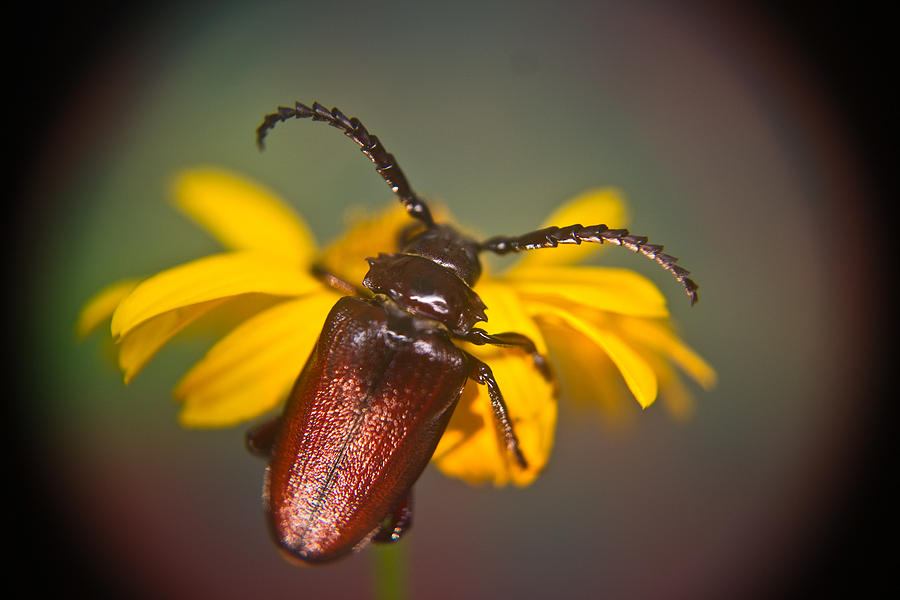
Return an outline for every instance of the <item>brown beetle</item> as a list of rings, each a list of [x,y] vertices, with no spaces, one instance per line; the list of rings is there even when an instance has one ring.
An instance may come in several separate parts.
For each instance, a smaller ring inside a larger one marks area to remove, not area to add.
[[[486,387],[507,448],[519,465],[526,466],[501,392],[488,365],[455,345],[454,340],[519,348],[530,354],[540,372],[550,379],[549,367],[530,339],[516,332],[491,334],[473,325],[486,320],[485,306],[473,288],[481,273],[480,252],[489,251],[499,254],[585,242],[619,244],[657,262],[681,283],[693,304],[697,299],[697,286],[663,249],[623,229],[609,229],[605,225],[552,227],[513,237],[494,237],[481,243],[433,219],[426,205],[412,190],[394,158],[356,118],[349,118],[336,108],[297,103],[266,116],[256,132],[260,149],[267,131],[288,118],[309,118],[334,126],[359,145],[414,219],[418,220],[421,230],[410,235],[399,252],[368,259],[370,267],[361,288],[319,268],[314,271],[325,283],[352,295],[339,300],[329,314],[318,340],[291,393],[281,418],[248,431],[248,448],[269,458],[263,493],[266,514],[274,538],[287,558],[313,564],[334,560],[371,542],[397,541],[411,525],[411,488],[430,460],[469,378]]]

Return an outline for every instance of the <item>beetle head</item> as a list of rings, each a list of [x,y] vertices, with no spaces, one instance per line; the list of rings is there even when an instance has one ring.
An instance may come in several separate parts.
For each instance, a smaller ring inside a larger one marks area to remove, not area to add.
[[[480,250],[478,242],[446,224],[436,224],[411,238],[401,251],[406,254],[414,254],[428,259],[453,272],[470,287],[474,286],[481,274],[481,263],[478,255]]]

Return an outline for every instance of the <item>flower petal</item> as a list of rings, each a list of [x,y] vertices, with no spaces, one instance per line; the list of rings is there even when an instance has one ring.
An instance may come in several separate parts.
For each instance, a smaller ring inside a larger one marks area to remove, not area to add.
[[[710,389],[716,385],[717,375],[715,371],[706,361],[687,346],[672,332],[668,324],[663,322],[632,318],[621,318],[620,325],[624,334],[656,351],[665,355],[679,366],[684,372],[690,376],[706,389]]]
[[[143,322],[131,330],[118,340],[118,363],[124,374],[124,380],[127,385],[167,341],[191,323],[226,300],[218,299],[179,308],[165,312]]]
[[[338,298],[337,294],[327,291],[321,291],[297,299],[283,302],[250,318],[217,343],[184,377],[176,387],[175,396],[184,404],[179,418],[183,425],[193,427],[219,427],[231,425],[254,418],[271,409],[284,399],[303,367],[317,339],[327,315]]]
[[[603,224],[610,228],[625,228],[628,218],[624,199],[619,189],[612,188],[599,188],[589,190],[577,196],[552,213],[541,227],[555,226],[562,227],[580,223],[585,226]],[[552,249],[545,249],[524,253],[521,260],[508,271],[513,272],[520,268],[541,267],[575,264],[584,260],[602,248],[603,244],[584,243],[582,244],[564,244]]]
[[[123,336],[142,323],[165,312],[209,301],[250,293],[261,293],[276,296],[297,296],[321,289],[321,283],[309,274],[287,263],[273,260],[270,254],[252,252],[235,252],[206,257],[162,272],[145,280],[135,288],[133,292],[121,302],[113,314],[111,328],[114,338]]]
[[[687,389],[675,370],[669,365],[667,361],[658,356],[650,355],[645,355],[645,359],[649,362],[659,380],[660,392],[660,400],[667,411],[675,420],[686,421],[692,416],[694,409],[693,397]]]
[[[315,241],[303,220],[272,191],[253,181],[223,170],[212,168],[203,168],[184,171],[174,181],[175,203],[178,208],[210,232],[229,249],[266,251],[279,255],[285,260],[309,265],[315,252]]]
[[[553,446],[557,407],[553,383],[546,380],[535,367],[530,356],[518,349],[465,344],[465,349],[488,364],[492,370],[505,400],[521,449],[529,464],[524,471],[511,459],[499,432],[486,387],[469,382],[435,454],[436,466],[446,474],[473,483],[491,481],[498,487],[510,482],[522,486],[530,484],[546,465]],[[514,331],[528,336],[542,354],[546,354],[546,344],[539,329],[523,309],[521,302],[511,288],[495,283],[486,282],[475,288],[488,307],[489,329],[491,333]]]
[[[283,300],[282,298],[260,294],[245,294],[229,298],[212,300],[165,312],[142,323],[120,338],[117,345],[118,363],[124,374],[124,381],[127,385],[143,368],[161,347],[174,336],[203,316],[210,314],[189,331],[195,334],[221,336],[222,332],[231,330],[249,318]]]
[[[632,396],[606,351],[584,335],[574,334],[569,326],[555,319],[540,319],[540,326],[546,337],[553,360],[554,371],[560,382],[561,394],[578,412],[578,418],[599,413],[603,424],[618,427],[628,423],[637,412]]]
[[[563,308],[547,303],[534,302],[530,304],[532,310],[546,318],[554,318],[564,323],[602,348],[615,364],[629,389],[643,408],[649,406],[657,398],[658,386],[656,375],[644,359],[632,348],[611,328],[599,327]]]
[[[562,300],[566,303],[608,312],[645,317],[668,317],[665,298],[659,290],[650,280],[628,269],[581,266],[577,267],[532,267],[518,269],[514,275],[505,275],[500,279],[514,288],[521,295],[528,299],[554,298],[553,303]]]
[[[85,304],[80,313],[76,325],[76,332],[79,338],[84,338],[105,321],[109,319],[118,305],[139,283],[140,279],[126,279],[108,285],[97,293]]]

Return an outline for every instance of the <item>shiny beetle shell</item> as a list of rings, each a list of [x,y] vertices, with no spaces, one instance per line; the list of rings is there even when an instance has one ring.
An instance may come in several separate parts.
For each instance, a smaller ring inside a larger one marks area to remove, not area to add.
[[[423,324],[405,313],[389,311],[374,301],[346,297],[339,300],[328,317],[320,337],[291,394],[266,478],[264,495],[267,518],[276,541],[288,555],[311,563],[338,558],[374,536],[379,530],[385,517],[398,505],[429,462],[467,380],[466,358],[444,332],[417,328]]]

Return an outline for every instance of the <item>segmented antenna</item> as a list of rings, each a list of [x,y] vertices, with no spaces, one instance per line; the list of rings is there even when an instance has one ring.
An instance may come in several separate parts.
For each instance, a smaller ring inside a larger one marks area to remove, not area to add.
[[[314,121],[321,121],[339,129],[348,137],[360,146],[362,152],[375,164],[375,168],[404,205],[408,213],[432,228],[434,222],[429,210],[425,204],[412,190],[403,172],[397,164],[393,155],[387,152],[376,135],[371,135],[356,117],[349,118],[336,107],[329,110],[317,102],[310,107],[296,101],[294,107],[279,106],[276,112],[266,115],[256,131],[258,148],[264,149],[264,140],[269,130],[273,129],[275,125],[291,118],[310,118]]]
[[[649,244],[647,237],[631,235],[627,229],[610,229],[603,224],[585,227],[577,224],[561,228],[553,226],[514,237],[495,236],[480,244],[480,249],[502,255],[507,253],[544,248],[553,248],[560,244],[579,244],[583,242],[602,243],[609,243],[624,247],[653,261],[672,274],[683,287],[693,306],[698,299],[698,285],[688,277],[689,271],[676,264],[678,259],[663,252],[663,245]]]

